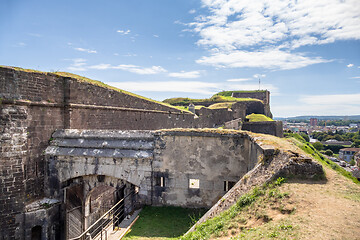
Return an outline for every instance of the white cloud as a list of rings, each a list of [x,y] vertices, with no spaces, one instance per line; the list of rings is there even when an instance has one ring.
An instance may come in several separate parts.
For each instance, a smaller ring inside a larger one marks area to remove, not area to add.
[[[354,66],[354,64],[348,64],[347,67],[350,68]]]
[[[225,83],[204,82],[198,81],[168,81],[164,82],[160,81],[146,82],[132,82],[113,82],[109,83],[109,84],[128,91],[139,92],[173,92],[194,93],[206,95],[211,95],[224,90],[232,90],[236,89],[243,90],[255,90],[259,87],[257,84],[253,84]],[[271,91],[273,96],[278,94],[278,88],[271,84],[263,84],[261,89],[267,89]]]
[[[205,56],[195,62],[201,64],[210,65],[218,67],[240,68],[243,67],[259,67],[269,69],[280,69],[284,70],[289,69],[294,69],[304,67],[311,64],[329,62],[329,60],[322,59],[321,57],[317,57],[313,58],[306,57],[300,54],[295,54],[288,52],[283,51],[276,49],[268,49],[270,50],[258,51],[243,51],[237,50],[229,52],[222,52],[214,53],[210,56],[206,57]]]
[[[127,35],[131,32],[128,28],[128,30],[117,30],[117,33],[120,33],[122,35]]]
[[[289,1],[277,0],[260,0],[256,1],[248,0],[202,0],[203,6],[209,9],[210,14],[197,16],[194,22],[187,25],[200,35],[200,40],[196,43],[210,49],[210,56],[205,56],[198,60],[198,63],[227,67],[259,67],[273,69],[290,69],[304,67],[312,64],[328,62],[320,57],[313,57],[293,50],[306,45],[317,45],[330,43],[340,40],[347,40],[360,39],[360,5],[357,0],[316,0]],[[272,55],[274,63],[269,63]]]
[[[167,72],[163,67],[159,66],[154,66],[147,68],[142,67],[134,65],[124,64],[119,65],[103,64],[97,64],[99,65],[94,65],[87,67],[90,69],[104,70],[109,69],[118,69],[134,73],[142,75],[149,75]]]
[[[190,11],[189,9],[189,14],[193,14],[197,12],[196,11],[195,9],[191,9]]]
[[[306,115],[348,115],[355,114],[360,112],[360,93],[358,94],[345,94],[323,95],[317,95],[301,96],[298,100],[298,104],[292,105],[275,105],[271,107],[274,115],[278,117],[284,117]]]
[[[254,74],[253,77],[257,79],[260,78],[264,78],[267,76],[264,74]]]
[[[360,76],[355,76],[357,77],[351,77],[351,79],[360,79]]]
[[[153,35],[155,38],[159,38],[159,36],[155,34]]]
[[[231,79],[225,80],[228,82],[242,82],[252,80],[249,78],[238,78],[236,79]]]
[[[326,105],[355,105],[359,107],[360,107],[360,93],[356,94],[345,94],[325,95],[315,95],[311,96],[311,95],[307,96],[303,96],[300,98],[300,102],[307,104]]]
[[[88,60],[81,58],[75,58],[77,59],[72,59],[70,60],[74,62],[67,68],[71,71],[85,71],[87,70],[86,65],[86,61]]]
[[[74,50],[81,51],[82,52],[93,53],[97,53],[97,51],[96,50],[92,50],[83,48],[74,48]]]
[[[217,91],[217,83],[210,83],[195,81],[183,82],[185,81],[169,81],[163,82],[159,81],[149,82],[136,82],[130,81],[132,82],[125,82],[109,83],[121,89],[124,89],[128,91],[138,92],[178,92],[191,93],[208,94],[212,94]]]
[[[182,78],[188,78],[186,79],[193,78],[199,78],[201,75],[200,71],[191,71],[185,72],[187,71],[180,71],[182,72],[178,72],[170,73],[168,75],[169,77]]]

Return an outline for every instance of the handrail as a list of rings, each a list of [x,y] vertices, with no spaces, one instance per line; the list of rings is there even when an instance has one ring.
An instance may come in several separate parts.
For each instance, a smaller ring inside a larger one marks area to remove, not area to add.
[[[78,240],[85,236],[90,230],[90,229],[94,227],[103,219],[115,208],[121,204],[127,197],[136,192],[134,191],[133,191],[125,196],[120,200],[112,207],[105,213],[94,223],[89,227],[81,234],[77,237],[69,239],[70,240]],[[97,228],[96,228],[97,230],[100,226]]]

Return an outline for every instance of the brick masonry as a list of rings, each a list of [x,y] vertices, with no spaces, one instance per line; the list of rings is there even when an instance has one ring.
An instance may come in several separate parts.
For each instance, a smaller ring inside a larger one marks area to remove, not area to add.
[[[78,80],[73,78],[61,77],[52,73],[30,72],[9,67],[0,67],[0,175],[0,239],[23,239],[24,232],[29,232],[27,224],[22,216],[25,214],[25,206],[44,197],[44,186],[45,164],[43,153],[53,132],[58,129],[70,128],[77,129],[117,129],[152,130],[164,128],[189,127],[212,127],[221,125],[221,121],[228,121],[244,115],[243,105],[239,106],[236,114],[221,110],[206,112],[202,118],[195,118],[193,114],[168,106],[128,94]],[[260,111],[265,111],[263,104],[249,107]]]

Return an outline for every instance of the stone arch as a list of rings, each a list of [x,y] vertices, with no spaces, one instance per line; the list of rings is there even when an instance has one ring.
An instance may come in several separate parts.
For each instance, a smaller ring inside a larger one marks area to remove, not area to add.
[[[133,191],[138,191],[138,186],[124,180],[104,175],[86,175],[66,180],[67,181],[61,183],[64,193],[64,203],[66,211],[64,216],[66,223],[66,234],[68,238],[76,237],[94,223],[101,216],[111,208],[117,202]],[[118,211],[123,211],[123,217],[137,207],[137,198],[136,195],[124,200],[123,208]],[[105,208],[101,208],[101,206],[106,206]]]
[[[42,226],[37,225],[37,226],[32,227],[31,232],[31,240],[42,240]]]

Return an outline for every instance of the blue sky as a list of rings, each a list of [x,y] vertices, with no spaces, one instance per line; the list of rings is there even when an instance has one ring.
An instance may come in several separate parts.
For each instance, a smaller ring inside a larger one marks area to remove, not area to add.
[[[129,1],[119,0],[64,0],[60,1],[40,0],[0,0],[0,64],[47,71],[67,71],[91,78],[157,100],[173,97],[183,97],[204,98],[223,90],[254,90],[259,89],[258,79],[261,78],[260,88],[271,90],[271,108],[275,117],[284,117],[300,115],[351,115],[360,114],[360,5],[358,0],[314,0],[293,1],[261,0],[256,1],[244,0],[229,1],[223,0],[133,0]]]

